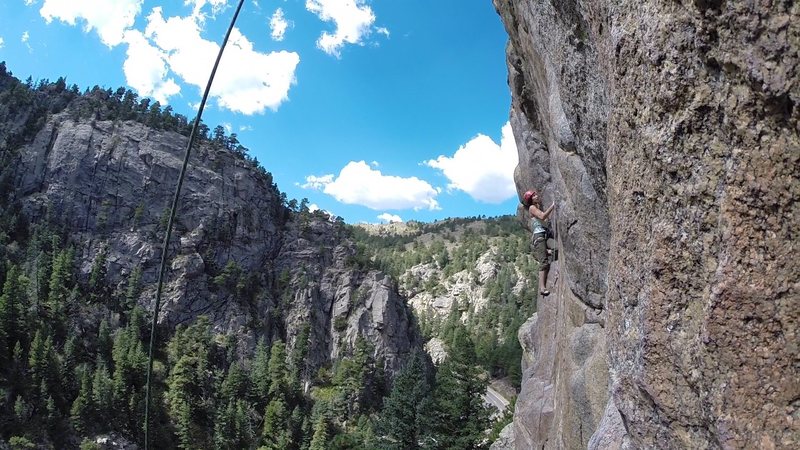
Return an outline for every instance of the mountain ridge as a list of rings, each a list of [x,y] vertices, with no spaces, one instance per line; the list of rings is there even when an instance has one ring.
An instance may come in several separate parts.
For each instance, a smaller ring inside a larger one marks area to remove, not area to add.
[[[160,423],[153,431],[165,447],[273,445],[279,448],[301,448],[352,439],[370,442],[391,436],[400,411],[384,410],[379,400],[392,397],[393,380],[409,369],[409,361],[422,358],[422,372],[415,372],[428,405],[447,419],[448,402],[469,398],[476,426],[463,430],[463,442],[484,441],[489,416],[480,400],[487,381],[481,365],[506,376],[508,360],[518,367],[517,341],[495,337],[475,348],[460,316],[438,317],[427,325],[429,335],[442,332],[449,357],[434,368],[423,354],[420,325],[387,262],[365,244],[366,232],[281,194],[268,172],[229,137],[205,130],[191,157],[168,254],[164,294],[157,327],[154,413]],[[0,79],[0,226],[0,285],[0,357],[7,363],[0,372],[2,436],[17,444],[62,445],[71,448],[109,440],[103,434],[141,446],[144,346],[150,331],[143,325],[152,307],[168,206],[186,142],[185,121],[144,102],[135,103],[129,91],[94,88],[82,94],[62,80],[35,85],[14,79],[3,64]],[[429,266],[431,254],[421,240],[412,252],[429,274],[432,290],[448,260],[448,245],[457,253],[458,240],[475,231],[452,233],[448,242],[428,230],[421,237],[436,248],[442,266]],[[439,439],[447,421],[427,420],[418,423],[420,439]],[[440,393],[456,374],[471,374],[465,392]],[[510,350],[504,362],[484,360],[494,344]],[[469,258],[457,258],[464,271],[479,255],[474,251]],[[504,304],[517,305],[513,299],[503,297]],[[505,288],[495,287],[497,299]]]

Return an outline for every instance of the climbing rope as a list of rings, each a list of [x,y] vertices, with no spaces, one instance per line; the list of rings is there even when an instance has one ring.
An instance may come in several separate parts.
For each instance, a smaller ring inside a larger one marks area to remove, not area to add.
[[[149,449],[150,420],[151,378],[153,367],[153,356],[157,322],[163,285],[164,276],[169,243],[171,236],[179,197],[190,155],[210,89],[222,55],[243,4],[244,0],[240,0],[231,21],[214,64],[206,87],[192,128],[171,206],[165,237],[163,242],[155,302],[152,318],[146,382],[146,394],[144,418],[144,446],[145,450]]]

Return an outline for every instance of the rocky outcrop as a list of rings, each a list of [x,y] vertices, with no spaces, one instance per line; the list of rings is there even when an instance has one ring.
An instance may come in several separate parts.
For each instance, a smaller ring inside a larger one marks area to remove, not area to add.
[[[517,402],[514,426],[515,448],[796,448],[800,443],[800,377],[797,329],[800,311],[796,238],[800,229],[798,209],[800,146],[798,131],[800,91],[800,7],[796,2],[654,1],[525,1],[493,0],[510,36],[507,52],[512,104],[510,118],[520,154],[515,179],[520,194],[533,186],[543,191],[545,202],[556,201],[556,235],[561,257],[550,274],[558,276],[553,295],[539,301],[539,311],[519,332],[527,352],[522,392]]]
[[[374,346],[376,359],[383,360],[389,373],[398,370],[406,355],[420,344],[408,310],[391,281],[384,274],[353,264],[355,249],[342,224],[334,223],[324,214],[289,210],[268,173],[228,150],[204,141],[195,147],[183,186],[173,237],[169,246],[169,262],[159,323],[169,328],[208,315],[216,333],[236,336],[242,349],[251,349],[259,338],[285,339],[290,350],[300,344],[297,337],[308,338],[307,375],[315,374],[315,369],[351,351],[360,336]],[[32,140],[14,151],[15,194],[31,224],[52,222],[65,231],[76,251],[76,259],[85,277],[96,259],[104,251],[108,262],[107,280],[112,289],[123,291],[136,268],[140,268],[142,289],[137,301],[148,310],[152,310],[164,229],[187,138],[177,133],[160,131],[132,121],[74,120],[68,111],[51,116]]]
[[[413,266],[401,279],[401,292],[409,299],[409,303],[419,315],[432,315],[441,319],[449,314],[454,304],[461,302],[460,306],[465,312],[463,319],[466,320],[468,316],[467,311],[480,312],[486,305],[489,299],[484,296],[482,287],[486,280],[496,275],[497,262],[492,257],[492,251],[486,251],[476,263],[473,269],[477,275],[474,280],[471,270],[463,270],[446,277],[436,263],[426,263]],[[441,287],[438,291],[430,291],[424,288],[409,285],[417,280],[426,283],[433,283]]]
[[[479,314],[491,302],[484,288],[487,282],[497,277],[501,265],[505,264],[496,247],[491,244],[490,249],[478,255],[472,267],[447,275],[436,262],[422,263],[414,266],[401,275],[399,288],[402,295],[408,299],[408,303],[419,317],[431,317],[441,321],[449,315],[454,305],[462,309],[462,322],[467,322],[472,315]],[[512,263],[514,276],[511,292],[518,296],[527,286],[526,278],[519,267]],[[438,287],[432,290],[425,288],[424,284],[432,284]]]
[[[308,361],[313,369],[350,353],[359,337],[366,338],[376,349],[376,355],[385,360],[385,367],[391,373],[398,371],[409,354],[421,344],[412,320],[411,311],[399,294],[393,280],[381,272],[354,270],[348,261],[355,254],[354,249],[340,233],[332,233],[328,223],[320,222],[296,236],[292,231],[286,237],[293,243],[279,252],[275,263],[278,274],[288,274],[289,284],[283,292],[287,295],[289,308],[284,311],[289,342],[294,342],[307,326],[311,336]],[[320,246],[334,250],[329,254],[319,251]]]
[[[513,426],[508,426],[503,429],[498,437],[492,445],[491,444],[490,450],[513,450],[515,441],[514,436],[514,430]]]

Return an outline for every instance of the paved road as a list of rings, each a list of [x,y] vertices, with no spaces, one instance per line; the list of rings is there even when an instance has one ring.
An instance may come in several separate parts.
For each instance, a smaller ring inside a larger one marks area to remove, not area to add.
[[[505,399],[501,394],[490,386],[488,386],[486,392],[483,397],[485,402],[486,403],[496,409],[498,413],[502,413],[506,409],[510,403],[509,400]]]

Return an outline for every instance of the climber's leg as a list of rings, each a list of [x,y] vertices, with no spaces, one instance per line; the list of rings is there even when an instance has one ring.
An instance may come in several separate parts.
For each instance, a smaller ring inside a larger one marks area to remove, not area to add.
[[[549,264],[548,267],[539,271],[539,292],[542,296],[546,296],[550,294],[550,293],[547,287],[547,281],[549,270]]]

